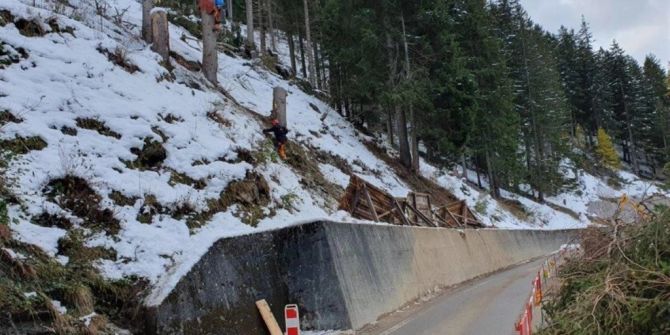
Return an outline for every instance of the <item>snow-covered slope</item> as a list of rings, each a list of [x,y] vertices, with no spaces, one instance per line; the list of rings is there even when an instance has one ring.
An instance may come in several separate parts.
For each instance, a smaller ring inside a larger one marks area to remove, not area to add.
[[[58,1],[40,1],[36,8],[31,1],[5,0],[0,3],[0,11],[7,10],[17,19],[37,22],[46,33],[42,36],[24,36],[13,22],[0,27],[0,37],[5,49],[26,54],[0,72],[0,111],[6,110],[18,120],[3,125],[0,140],[40,137],[47,147],[12,156],[6,171],[12,191],[22,204],[10,206],[11,227],[18,239],[41,247],[64,264],[68,261],[58,250],[58,241],[69,233],[61,227],[38,225],[34,219],[44,213],[68,219],[85,234],[87,247],[102,247],[115,250],[115,259],[99,259],[97,266],[109,279],[135,275],[148,279],[155,288],[147,303],[158,304],[215,240],[323,218],[356,222],[344,213],[337,211],[335,195],[317,191],[306,182],[304,172],[292,165],[271,159],[246,160],[248,153],[267,154],[270,145],[262,132],[262,118],[270,115],[273,87],[280,86],[288,90],[288,120],[291,140],[321,157],[315,164],[325,180],[339,188],[346,187],[351,172],[397,196],[405,196],[410,189],[388,165],[365,147],[367,139],[322,101],[246,59],[219,54],[219,84],[235,101],[208,85],[199,73],[194,73],[173,62],[175,68],[170,72],[161,64],[159,56],[138,39],[141,16],[140,4],[132,0],[109,0],[108,18],[97,16],[91,0],[70,0],[72,7],[57,5]],[[525,221],[512,214],[484,192],[475,189],[456,176],[424,163],[422,173],[478,209],[485,224],[498,227],[551,229],[586,226],[590,220],[585,215],[589,201],[605,194],[613,197],[621,194],[590,175],[580,175],[581,196],[571,193],[549,199],[582,215],[577,218],[513,194],[506,195],[519,200],[531,215]],[[188,207],[187,217],[207,212],[232,182],[245,179],[252,172],[262,176],[270,188],[269,204],[263,208],[255,227],[242,222],[237,204],[209,214],[200,225],[189,227],[187,218],[173,214]],[[80,177],[100,198],[101,209],[107,209],[120,224],[118,233],[89,228],[70,210],[58,205],[58,199],[49,196],[52,181],[69,176]],[[171,49],[186,60],[197,61],[201,58],[201,44],[180,27],[170,25]],[[132,164],[147,143],[159,143],[167,155],[160,165],[146,168]],[[128,70],[110,61],[109,53],[125,60]],[[154,205],[163,209],[143,220]],[[55,22],[61,32],[54,31],[48,23]],[[635,193],[645,187],[635,181]],[[131,201],[118,202],[118,195]],[[111,13],[126,13],[115,19]],[[69,26],[74,33],[63,32]]]

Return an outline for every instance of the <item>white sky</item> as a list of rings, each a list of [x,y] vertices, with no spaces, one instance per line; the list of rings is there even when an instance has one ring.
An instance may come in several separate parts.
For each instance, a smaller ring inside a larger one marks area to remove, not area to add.
[[[533,20],[551,32],[556,33],[561,25],[579,30],[582,14],[590,26],[594,39],[594,49],[601,47],[608,49],[614,38],[624,50],[642,63],[647,54],[652,53],[661,60],[661,64],[667,68],[670,61],[670,0],[519,0]]]

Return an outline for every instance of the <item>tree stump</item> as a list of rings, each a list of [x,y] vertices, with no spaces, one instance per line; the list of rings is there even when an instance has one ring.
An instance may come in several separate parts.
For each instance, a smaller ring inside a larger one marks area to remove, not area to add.
[[[215,28],[215,17],[205,9],[201,8],[203,51],[202,66],[204,75],[211,83],[216,84],[218,83],[217,75],[218,69],[218,56],[216,39],[217,39]]]
[[[153,42],[152,46],[152,50],[160,54],[166,64],[169,64],[169,55],[170,51],[169,38],[169,28],[167,16],[167,12],[161,8],[157,8],[151,11],[152,27],[152,38]]]
[[[286,109],[287,105],[286,101],[287,97],[287,91],[283,88],[278,86],[273,89],[273,106],[271,116],[272,119],[278,119],[282,126],[287,127],[287,116]]]
[[[142,29],[141,33],[142,35],[142,39],[147,43],[152,43],[152,39],[153,35],[152,30],[152,23],[151,12],[153,8],[153,0],[142,0]]]

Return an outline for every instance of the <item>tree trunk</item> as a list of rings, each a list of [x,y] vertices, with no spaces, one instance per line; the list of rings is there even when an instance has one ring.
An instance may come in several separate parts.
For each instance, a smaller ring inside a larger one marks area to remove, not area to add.
[[[276,39],[276,34],[274,25],[273,12],[273,0],[267,0],[268,21],[269,25],[269,30],[271,45],[271,49],[275,52],[277,52]]]
[[[623,105],[624,109],[624,113],[626,116],[626,124],[628,135],[628,151],[630,162],[633,168],[635,174],[640,174],[640,169],[639,164],[636,153],[637,152],[633,135],[631,118],[626,101],[626,96],[623,91],[623,87],[620,85],[621,92]]]
[[[231,22],[231,27],[233,24],[233,17],[234,19],[233,10],[233,0],[227,0],[226,3],[227,13],[227,17]]]
[[[247,40],[246,45],[253,58],[255,55],[254,21],[253,16],[253,0],[246,0],[246,6]]]
[[[170,63],[169,27],[167,12],[164,10],[158,10],[153,12],[151,17],[152,25],[151,29],[152,33],[152,50],[161,55],[166,66]]]
[[[218,57],[216,39],[216,33],[214,30],[215,20],[214,16],[204,11],[201,11],[203,43],[203,53],[202,66],[204,75],[211,83],[216,84],[218,83],[217,79],[218,65]]]
[[[461,157],[461,163],[463,172],[462,177],[463,178],[467,181],[468,181],[468,177],[466,159],[466,150],[464,147]]]
[[[303,0],[304,7],[305,25],[305,34],[307,47],[306,49],[308,64],[308,69],[309,81],[312,86],[316,85],[315,71],[314,56],[310,47],[312,45],[310,25],[309,12],[308,0]]]
[[[141,29],[142,39],[147,43],[152,43],[152,39],[153,35],[152,30],[152,26],[151,11],[153,8],[153,0],[143,0],[142,5],[142,31]]]
[[[265,55],[267,51],[266,42],[266,26],[264,18],[265,14],[265,0],[258,0],[257,18],[258,18],[257,22],[260,30],[260,54]]]
[[[418,149],[418,142],[416,120],[415,112],[411,101],[409,104],[409,108],[411,127],[409,142],[411,143],[411,148],[410,152],[411,158],[411,170],[418,174],[420,170],[420,163]],[[404,52],[405,68],[405,77],[407,81],[411,80],[411,72],[409,54],[408,49],[408,45],[406,37],[405,23],[404,18],[404,14],[401,14],[401,18],[402,36]]]
[[[297,73],[296,63],[295,48],[294,38],[292,32],[288,31],[287,34],[290,58],[291,67],[293,76],[295,76]]]
[[[396,106],[398,119],[397,120],[399,145],[400,161],[402,165],[408,168],[412,168],[412,160],[409,143],[407,128],[407,122],[406,113],[404,109],[397,107]]]
[[[489,149],[487,144],[485,151],[485,158],[487,167],[487,171],[490,193],[493,198],[498,199],[500,196],[495,175],[493,164],[491,160]]]
[[[301,59],[301,67],[302,65],[301,71],[304,79],[307,79],[307,70],[305,58],[304,45],[302,35],[302,31],[298,28],[299,34],[298,38],[299,40],[299,44]]]
[[[320,64],[319,57],[318,43],[314,42],[313,45],[314,53],[314,57],[316,73],[316,78],[317,88],[321,89],[322,88],[321,75],[321,68]]]
[[[483,189],[481,181],[480,169],[478,165],[475,165],[475,169],[476,173],[478,187],[481,189]]]
[[[395,116],[393,112],[394,111],[392,108],[388,108],[387,115],[387,130],[388,140],[391,147],[395,147],[394,130],[394,126],[393,121],[395,118]]]

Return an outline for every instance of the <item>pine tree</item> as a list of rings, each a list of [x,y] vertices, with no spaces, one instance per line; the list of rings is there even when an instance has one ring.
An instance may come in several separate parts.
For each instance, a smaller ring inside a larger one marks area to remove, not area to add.
[[[477,160],[487,173],[492,197],[500,197],[500,188],[518,184],[521,170],[517,150],[519,146],[518,137],[519,119],[513,108],[513,86],[509,78],[508,68],[501,50],[502,42],[494,33],[494,22],[488,11],[484,0],[457,0],[455,11],[468,14],[456,16],[457,40],[467,58],[466,67],[473,75],[475,87],[474,101],[475,129],[472,140],[472,148]]]
[[[616,151],[610,137],[602,127],[597,130],[597,143],[596,152],[599,158],[604,165],[609,168],[614,169],[620,169],[621,166],[618,153]]]
[[[558,168],[565,149],[563,137],[569,129],[570,121],[565,98],[562,91],[557,62],[554,56],[552,40],[539,27],[534,25],[518,1],[510,1],[504,0],[492,7],[501,39],[505,41],[504,53],[508,58],[511,79],[515,86],[514,96],[515,108],[520,118],[523,142],[525,147],[524,156],[526,164],[525,180],[537,193],[537,198],[542,202],[545,194],[554,192],[563,184]]]
[[[661,166],[669,160],[668,138],[670,135],[670,122],[669,113],[670,101],[667,96],[666,77],[665,70],[662,68],[658,59],[652,55],[648,55],[645,59],[643,67],[643,91],[644,107],[650,114],[651,119],[645,137],[649,152],[653,159],[656,167]]]

